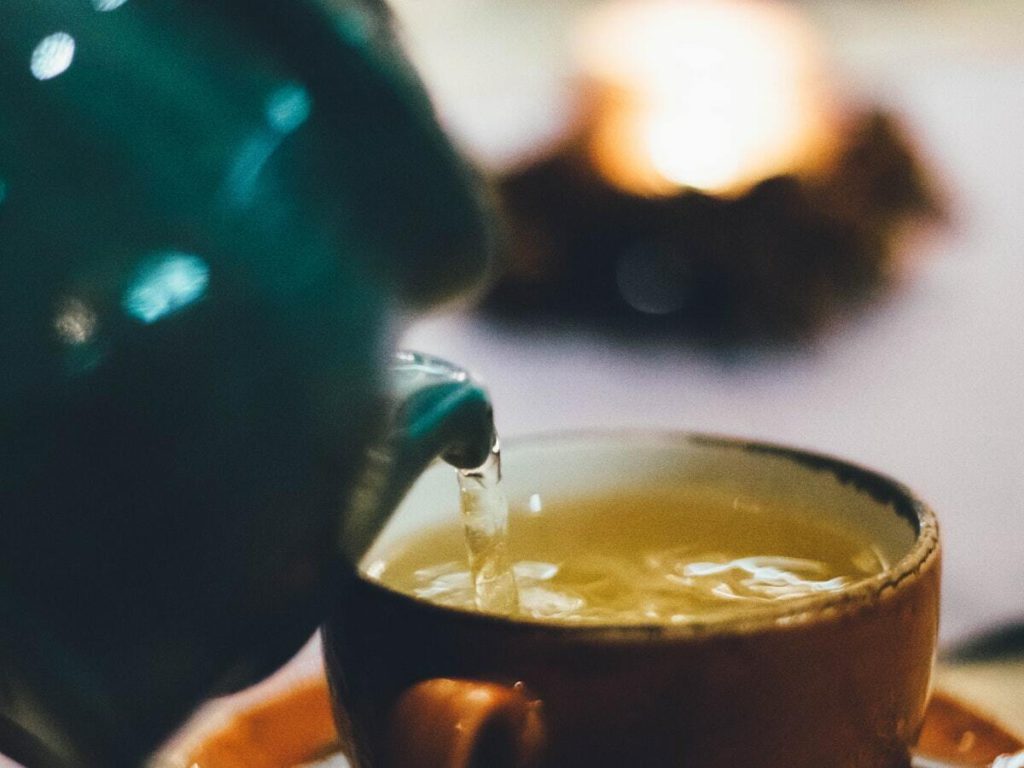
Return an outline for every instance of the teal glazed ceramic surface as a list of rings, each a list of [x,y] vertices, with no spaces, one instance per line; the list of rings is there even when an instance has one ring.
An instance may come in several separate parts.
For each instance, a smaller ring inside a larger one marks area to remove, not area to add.
[[[406,407],[388,404],[386,373],[395,329],[410,312],[450,298],[480,280],[486,268],[485,218],[471,178],[437,125],[427,99],[393,43],[386,14],[376,2],[292,0],[4,0],[0,5],[0,618],[0,748],[31,765],[135,765],[203,696],[251,681],[280,664],[315,629],[344,562],[340,529],[372,443],[379,440],[375,481],[356,494],[368,539],[390,500],[382,488],[401,488],[459,432],[464,445],[450,453],[467,462],[487,450],[486,397],[470,379],[418,358],[418,375],[397,385]]]

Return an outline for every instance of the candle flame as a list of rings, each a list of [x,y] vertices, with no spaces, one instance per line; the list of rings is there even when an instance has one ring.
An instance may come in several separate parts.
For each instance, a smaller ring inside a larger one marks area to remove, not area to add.
[[[793,12],[781,6],[754,2],[654,0],[647,2],[615,3],[600,10],[583,32],[583,70],[594,80],[599,98],[590,147],[598,170],[612,183],[631,192],[652,195],[672,194],[686,187],[714,193],[737,193],[769,175],[803,170],[824,153],[831,129],[814,37]]]

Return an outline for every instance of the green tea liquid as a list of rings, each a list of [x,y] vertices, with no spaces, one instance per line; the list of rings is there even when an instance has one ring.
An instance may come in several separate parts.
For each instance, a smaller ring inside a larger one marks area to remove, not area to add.
[[[759,506],[756,500],[736,498],[721,490],[680,487],[645,487],[592,496],[547,499],[535,493],[509,513],[495,464],[461,476],[464,531],[454,523],[417,536],[395,547],[375,574],[390,587],[445,605],[566,622],[611,623],[680,623],[705,620],[710,616],[760,610],[779,602],[818,593],[836,592],[882,571],[888,563],[866,533],[806,514]]]

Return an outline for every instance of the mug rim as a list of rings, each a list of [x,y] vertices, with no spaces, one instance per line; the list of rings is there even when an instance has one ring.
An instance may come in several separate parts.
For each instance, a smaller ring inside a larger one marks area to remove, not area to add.
[[[782,458],[813,470],[830,472],[838,482],[870,495],[878,504],[892,504],[894,512],[917,528],[912,546],[901,558],[879,573],[836,592],[816,593],[745,612],[674,623],[667,621],[607,623],[572,622],[528,616],[508,616],[434,603],[390,587],[364,573],[360,565],[356,570],[358,582],[398,604],[454,620],[496,625],[510,631],[611,640],[677,640],[687,638],[746,635],[831,620],[865,611],[914,578],[937,565],[940,552],[939,525],[933,509],[904,484],[885,474],[830,454],[774,443],[691,430],[627,429],[608,428],[526,433],[502,440],[502,447],[516,449],[541,444],[595,438],[610,440],[625,447],[641,441],[649,445],[659,442],[713,448],[733,448]]]

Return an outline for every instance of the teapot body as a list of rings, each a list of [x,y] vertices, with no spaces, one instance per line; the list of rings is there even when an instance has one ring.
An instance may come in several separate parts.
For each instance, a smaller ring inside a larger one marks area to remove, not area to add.
[[[6,0],[0,8],[0,545],[0,603],[10,630],[0,642],[0,723],[42,724],[26,736],[56,764],[134,764],[202,697],[259,679],[295,651],[320,621],[340,568],[339,528],[369,447],[383,431],[387,408],[384,377],[396,330],[412,312],[457,294],[480,279],[486,267],[485,218],[471,178],[434,120],[428,101],[393,43],[386,14],[376,3],[248,0]]]

